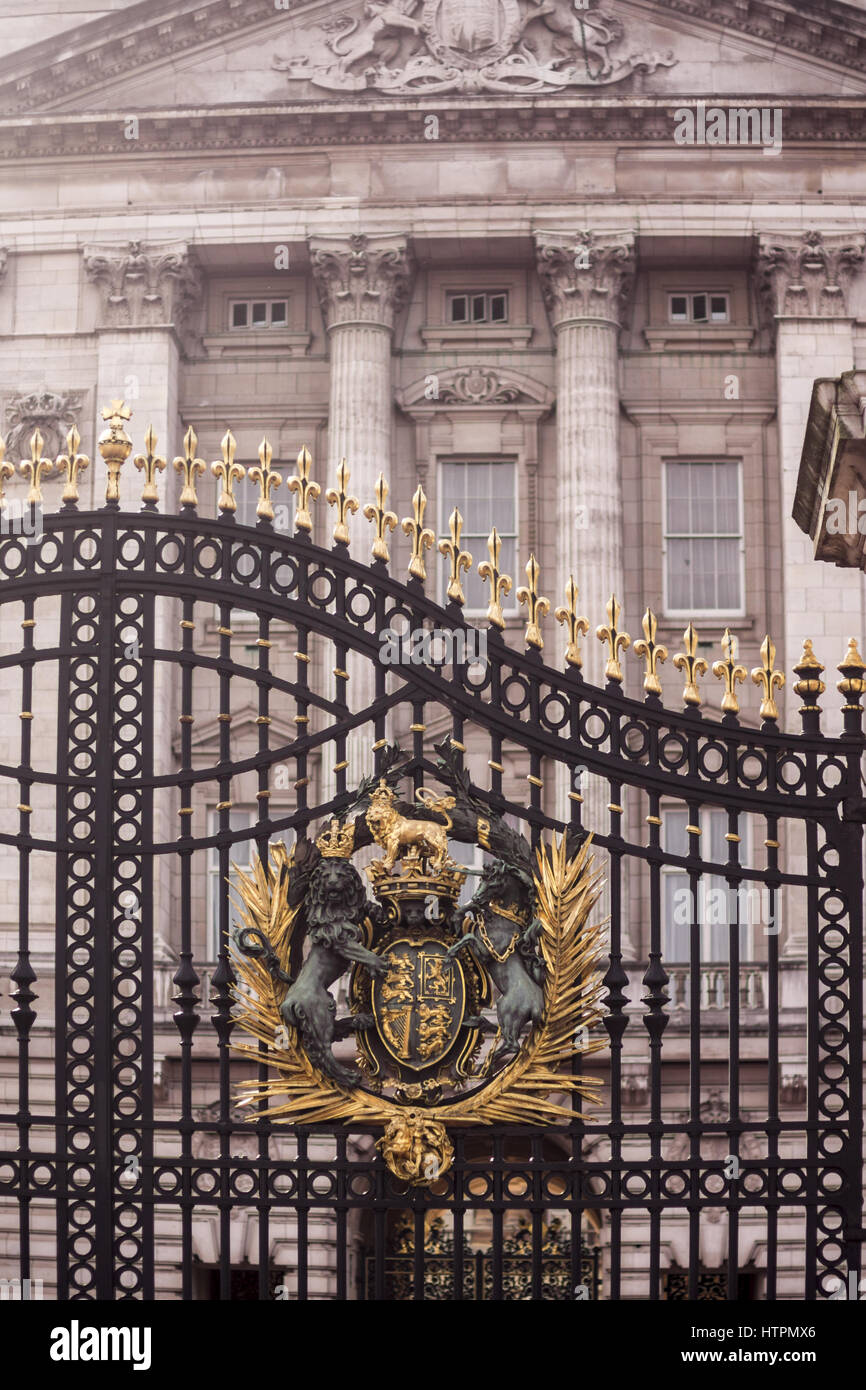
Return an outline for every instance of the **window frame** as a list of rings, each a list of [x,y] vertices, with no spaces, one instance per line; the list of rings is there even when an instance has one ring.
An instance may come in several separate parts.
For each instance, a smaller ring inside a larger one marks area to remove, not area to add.
[[[498,327],[510,323],[510,292],[507,288],[490,290],[483,288],[468,288],[445,291],[445,322],[450,328],[461,327],[471,328],[476,327]],[[453,301],[465,300],[467,317],[455,320],[451,315]],[[504,300],[504,317],[493,319],[492,314],[492,302],[500,298]],[[473,318],[473,300],[484,299],[484,317],[479,319]]]
[[[206,852],[206,935],[205,948],[207,953],[205,963],[212,964],[218,960],[219,952],[219,926],[218,915],[214,911],[215,904],[214,884],[219,878],[219,860],[217,847],[209,846]],[[238,829],[249,829],[258,822],[258,812],[255,807],[244,805],[231,807],[228,813],[230,827],[232,815],[239,814],[248,816],[246,825],[239,826]],[[219,831],[219,818],[221,813],[213,806],[207,806],[207,837],[215,836]],[[251,859],[255,845],[255,840],[251,838],[247,842]],[[230,871],[230,879],[234,882],[234,874]]]
[[[673,864],[662,858],[659,887],[661,923],[662,964],[666,966],[690,966],[690,951],[681,961],[667,952],[668,922],[666,908],[666,878],[677,877],[683,879],[685,888],[689,888],[689,871]],[[731,966],[727,947],[729,943],[729,928],[725,926],[725,957],[715,959],[707,950],[710,932],[723,930],[716,924],[700,920],[700,967]],[[750,867],[753,833],[753,829],[748,812],[738,817],[737,832],[740,836],[740,867]],[[740,966],[756,963],[756,924],[751,922],[740,923],[741,937]],[[709,839],[709,825],[713,814],[724,817],[727,834],[727,812],[718,807],[701,806],[698,813],[698,824],[702,832],[700,838],[702,842]],[[660,807],[662,826],[660,830],[660,842],[664,848],[666,842],[664,821],[673,812],[686,814],[688,824],[692,813],[680,802],[673,801]],[[698,915],[701,920],[706,914],[707,878],[721,878],[724,888],[729,888],[727,877],[702,873],[698,885]],[[753,881],[740,878],[739,883],[748,886]],[[691,929],[689,924],[685,929],[690,935]],[[673,852],[663,849],[663,854]],[[712,890],[720,885],[712,884]]]
[[[289,316],[289,297],[252,296],[250,297],[230,297],[228,301],[228,324],[227,331],[231,333],[266,332],[285,330],[288,326]],[[252,322],[252,305],[266,303],[268,311],[268,322],[263,324]],[[233,324],[235,306],[245,305],[249,312],[249,321],[243,325]],[[273,307],[278,304],[284,305],[285,315],[282,321],[273,323]]]
[[[684,327],[685,326],[707,327],[731,325],[731,294],[729,290],[717,288],[713,289],[702,288],[695,290],[687,289],[667,291],[667,321],[669,325]],[[711,299],[723,297],[726,301],[725,318],[712,318]],[[674,317],[672,303],[675,298],[685,298],[688,305],[688,313],[686,318]],[[694,300],[702,296],[708,301],[708,317],[701,319],[694,316]]]
[[[700,458],[688,457],[662,459],[661,479],[662,568],[663,608],[665,617],[674,620],[706,619],[710,620],[746,618],[745,520],[743,476],[744,467],[742,458],[722,457]],[[668,554],[669,541],[682,539],[694,540],[707,539],[726,539],[738,541],[740,605],[736,607],[700,608],[681,608],[672,606],[670,592]],[[733,463],[738,469],[738,532],[669,532],[667,528],[668,508],[668,468],[674,466],[710,466]]]
[[[448,520],[454,506],[446,501],[442,481],[442,471],[445,466],[508,465],[513,469],[514,507],[515,528],[513,532],[506,533],[498,531],[502,540],[515,540],[515,559],[519,560],[520,550],[519,482],[517,458],[481,456],[476,458],[444,457],[437,458],[437,488],[438,504],[437,509],[438,537],[448,539],[450,535]],[[488,560],[487,545],[488,535],[482,536],[478,533],[467,534],[464,529],[460,546],[473,555],[473,568],[477,571],[479,560]],[[446,593],[449,571],[447,556],[439,556],[437,587],[438,602],[443,606],[448,602]],[[510,593],[502,597],[501,606],[505,619],[516,617],[519,610],[516,595],[519,580],[512,575],[514,581]],[[480,609],[465,605],[463,609],[464,616],[475,620],[486,619],[490,598]],[[484,553],[476,554],[469,542],[477,543],[480,538]]]

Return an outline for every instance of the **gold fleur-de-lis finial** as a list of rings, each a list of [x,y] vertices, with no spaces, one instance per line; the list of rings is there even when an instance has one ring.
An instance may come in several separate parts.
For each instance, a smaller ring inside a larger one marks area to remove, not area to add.
[[[184,434],[184,445],[185,453],[183,457],[175,457],[173,464],[175,470],[183,475],[183,485],[179,501],[181,506],[191,505],[197,508],[198,502],[195,479],[206,471],[206,462],[196,456],[198,438],[191,425]]]
[[[724,659],[713,664],[712,668],[713,676],[725,682],[725,690],[721,703],[722,711],[735,715],[739,713],[739,703],[735,690],[736,684],[744,682],[747,674],[746,668],[737,663],[737,640],[727,626],[721,640],[721,645]]]
[[[151,423],[145,434],[145,443],[146,455],[137,454],[133,461],[136,468],[144,473],[144,486],[142,492],[142,502],[149,504],[158,502],[158,492],[156,482],[156,471],[164,471],[166,467],[166,460],[156,454],[157,437]]]
[[[859,702],[866,690],[866,680],[864,676],[866,666],[858,651],[856,639],[852,637],[848,639],[846,652],[841,663],[837,666],[837,670],[842,674],[843,680],[837,683],[837,690],[846,697],[847,702],[843,709],[854,711],[861,711]]]
[[[271,466],[273,450],[268,439],[264,436],[258,448],[259,465],[249,469],[247,475],[250,481],[259,486],[260,494],[256,509],[256,515],[261,519],[274,520],[274,511],[271,499],[271,491],[281,486],[282,478]]]
[[[78,477],[89,465],[90,461],[88,457],[78,452],[81,441],[78,430],[73,423],[66,437],[67,452],[58,456],[56,463],[58,471],[66,476],[67,481],[61,499],[63,503],[73,504],[79,501]]]
[[[607,625],[599,625],[596,630],[597,638],[611,649],[605,667],[605,679],[621,684],[623,678],[623,673],[618,657],[619,649],[626,650],[631,644],[630,634],[619,630],[619,621],[621,608],[613,593],[606,606],[608,621]]]
[[[132,443],[123,426],[131,419],[131,410],[122,400],[116,399],[101,411],[103,419],[107,421],[107,427],[101,434],[98,441],[99,451],[107,467],[108,477],[106,489],[106,503],[119,503],[119,484],[121,467],[132,451]]]
[[[589,631],[589,620],[584,616],[577,615],[577,606],[579,592],[574,577],[570,575],[566,587],[566,605],[557,607],[554,616],[560,624],[565,624],[568,637],[565,653],[565,662],[580,669],[583,660],[579,644],[580,635],[586,636]]]
[[[310,533],[313,527],[310,504],[318,499],[321,493],[320,484],[309,480],[309,472],[312,460],[309,450],[303,446],[297,457],[297,473],[288,479],[287,486],[289,491],[297,494],[295,518],[295,528]]]
[[[221,441],[222,460],[211,463],[211,471],[214,476],[221,479],[222,486],[218,504],[219,511],[234,514],[237,509],[237,499],[234,493],[234,483],[243,479],[246,475],[246,468],[234,461],[237,447],[236,440],[228,428]]]
[[[27,499],[28,504],[40,504],[44,501],[41,489],[41,479],[51,473],[53,466],[52,461],[42,455],[44,444],[43,436],[37,427],[30,439],[31,458],[20,462],[20,472],[29,478],[30,484]]]
[[[799,663],[792,669],[799,678],[793,688],[796,694],[804,700],[801,711],[818,711],[820,707],[817,702],[826,689],[824,682],[819,679],[825,668],[815,656],[812,639],[804,639],[803,650]]]
[[[491,586],[490,600],[487,611],[487,621],[502,631],[506,627],[501,598],[509,594],[513,585],[512,579],[509,575],[501,573],[499,566],[499,559],[501,547],[501,538],[494,526],[488,538],[487,545],[490,560],[481,561],[478,566],[478,574],[483,581],[489,581]]]
[[[339,544],[348,545],[350,540],[348,524],[348,515],[358,513],[360,503],[357,497],[347,494],[350,473],[345,456],[340,461],[337,470],[338,489],[330,488],[325,495],[328,505],[337,507],[337,522],[333,531],[333,540]]]
[[[698,634],[691,620],[683,635],[686,650],[675,655],[672,662],[676,669],[684,671],[686,675],[683,699],[686,705],[701,706],[701,695],[697,685],[697,679],[707,673],[708,665],[705,659],[697,654]]]
[[[762,699],[759,712],[762,720],[777,720],[779,712],[773,696],[774,689],[783,687],[785,683],[784,673],[774,669],[776,650],[775,645],[767,634],[760,648],[762,665],[753,669],[751,674],[753,683],[762,688]]]
[[[439,542],[439,552],[449,560],[450,569],[449,580],[446,592],[449,600],[461,606],[466,602],[460,577],[461,571],[468,571],[471,567],[474,557],[468,552],[462,551],[460,547],[460,538],[463,526],[463,518],[456,507],[449,518],[450,541],[444,539]]]
[[[636,640],[633,647],[634,653],[645,660],[645,673],[643,683],[644,690],[650,695],[661,696],[661,685],[657,667],[667,659],[668,649],[656,642],[657,628],[657,618],[650,608],[647,608],[642,620],[643,639]]]
[[[13,465],[5,460],[6,444],[4,439],[0,436],[0,511],[5,510],[8,504],[5,494],[5,485],[6,481],[13,477],[15,471]]]
[[[413,517],[404,518],[401,524],[403,532],[411,538],[412,552],[408,570],[410,576],[423,582],[426,578],[426,568],[424,558],[424,550],[432,547],[435,541],[435,533],[424,525],[424,516],[427,505],[427,499],[422,486],[419,484],[412,498],[413,508]]]
[[[387,531],[396,529],[398,522],[397,516],[386,508],[386,504],[389,488],[381,472],[375,486],[375,504],[366,504],[363,513],[364,517],[375,524],[375,536],[372,547],[372,554],[375,559],[389,564],[390,556],[387,541]]]
[[[538,594],[540,568],[534,554],[530,554],[525,570],[529,586],[521,586],[517,591],[518,602],[527,605],[528,610],[525,637],[526,644],[539,650],[543,650],[543,638],[540,627],[540,620],[550,612],[550,602],[548,598]]]

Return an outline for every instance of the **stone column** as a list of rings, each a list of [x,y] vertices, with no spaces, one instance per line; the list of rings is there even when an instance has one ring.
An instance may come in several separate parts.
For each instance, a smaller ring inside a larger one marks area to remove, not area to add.
[[[863,262],[866,239],[862,235],[806,233],[769,234],[758,237],[755,272],[759,306],[775,331],[778,424],[781,477],[782,594],[784,629],[777,665],[787,674],[781,707],[786,726],[796,731],[800,726],[792,669],[799,660],[805,638],[813,638],[817,656],[828,669],[823,726],[828,734],[841,729],[841,698],[835,697],[835,665],[842,659],[848,635],[861,636],[864,631],[864,580],[861,573],[819,563],[813,558],[811,542],[793,520],[792,509],[814,379],[838,376],[854,367],[853,321],[848,300],[851,281]],[[783,951],[791,957],[806,954],[806,916],[801,893],[788,893],[783,908]],[[787,871],[798,872],[801,855],[794,843],[788,846]]]
[[[309,245],[312,269],[329,338],[330,378],[328,486],[332,484],[340,459],[346,457],[350,471],[350,492],[360,500],[362,508],[373,502],[375,485],[380,471],[393,486],[394,470],[391,454],[393,404],[391,355],[394,322],[408,300],[413,276],[413,261],[407,236],[400,234],[372,235],[312,236]],[[351,711],[360,712],[374,699],[376,674],[368,660],[349,660],[347,698]],[[371,770],[373,733],[369,724],[348,738],[346,778],[350,789]],[[367,521],[355,519],[352,552],[356,559],[369,559],[374,529]],[[323,797],[332,796],[335,786],[332,768],[323,768]],[[330,686],[334,679],[328,668],[322,672]],[[333,765],[333,747],[324,750]]]
[[[579,589],[578,611],[589,619],[590,634],[584,643],[583,676],[595,685],[604,685],[605,653],[595,635],[596,627],[606,621],[606,604],[612,593],[622,602],[624,585],[622,511],[619,446],[618,336],[634,279],[634,235],[629,231],[609,233],[539,231],[536,235],[537,266],[545,301],[556,337],[557,365],[557,548],[560,559],[555,602],[563,604],[568,577],[573,574]],[[585,774],[581,784],[583,824],[589,829],[606,833],[610,826],[610,793],[607,781]],[[569,783],[564,769],[559,770],[556,789],[557,815],[569,815]],[[623,952],[630,954],[627,912],[623,911]]]

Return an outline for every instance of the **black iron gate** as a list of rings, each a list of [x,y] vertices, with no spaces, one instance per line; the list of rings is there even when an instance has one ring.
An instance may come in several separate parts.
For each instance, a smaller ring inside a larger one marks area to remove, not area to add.
[[[79,511],[70,463],[68,501],[30,536],[0,536],[7,730],[20,723],[0,769],[8,793],[0,842],[17,867],[14,987],[19,1103],[1,1116],[0,1199],[20,1228],[20,1262],[5,1277],[38,1278],[60,1299],[218,1296],[424,1298],[643,1297],[744,1296],[743,1230],[763,1249],[755,1297],[830,1298],[859,1275],[861,1230],[862,926],[861,698],[866,685],[856,646],[841,661],[845,732],[830,738],[820,732],[821,669],[809,649],[797,667],[803,732],[778,729],[772,648],[764,647],[760,727],[739,721],[732,650],[716,669],[728,696],[720,720],[699,712],[697,635],[689,628],[684,651],[685,709],[661,705],[653,615],[645,618],[644,699],[625,696],[616,607],[609,609],[607,685],[587,685],[576,660],[583,629],[573,593],[559,614],[569,651],[564,672],[542,660],[535,569],[528,567],[526,650],[508,647],[496,620],[486,626],[486,661],[383,664],[381,634],[402,629],[471,635],[460,600],[459,529],[442,550],[456,582],[444,607],[425,594],[422,562],[403,584],[389,568],[384,494],[369,511],[377,542],[371,565],[351,558],[343,480],[332,495],[336,535],[329,548],[311,541],[307,458],[299,460],[294,533],[273,526],[269,453],[262,455],[260,521],[252,528],[235,522],[227,456],[217,519],[197,511],[195,441],[189,439],[179,514],[155,509],[152,455],[142,458],[148,486],[141,511]],[[604,1107],[560,1129],[501,1127],[455,1134],[454,1169],[431,1190],[407,1192],[387,1170],[368,1134],[336,1127],[291,1130],[234,1109],[234,1080],[250,1071],[232,1058],[233,976],[227,949],[231,863],[279,838],[301,837],[348,801],[352,749],[363,736],[377,761],[395,725],[411,753],[407,776],[415,790],[436,774],[429,752],[434,733],[472,761],[478,793],[537,839],[567,822],[579,828],[589,784],[602,785],[604,816],[590,827],[607,859],[610,929],[605,1026],[610,1046],[593,1061],[604,1082]],[[722,949],[706,950],[707,885],[727,894]],[[765,902],[770,928],[753,934],[744,960],[741,908],[751,889]],[[793,977],[802,980],[802,1046],[781,1019]],[[124,456],[122,420],[115,419],[101,446],[114,481]],[[675,895],[692,904],[678,953],[665,935]],[[219,947],[209,951],[201,933],[207,895],[213,900]],[[56,1259],[36,1258],[35,1236],[56,1228]],[[425,558],[417,511],[405,524],[415,560]],[[240,709],[253,742],[241,756],[232,740]],[[802,954],[780,952],[779,918]],[[256,813],[237,823],[239,784]],[[493,617],[500,589],[492,550]],[[7,1025],[4,1066],[15,1067]]]

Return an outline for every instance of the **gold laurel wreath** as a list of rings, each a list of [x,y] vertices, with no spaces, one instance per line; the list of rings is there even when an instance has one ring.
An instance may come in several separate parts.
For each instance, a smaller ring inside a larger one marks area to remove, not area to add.
[[[601,1019],[601,979],[595,969],[604,951],[604,925],[586,926],[589,915],[601,894],[600,872],[593,872],[588,838],[574,857],[567,856],[564,837],[537,850],[536,900],[546,972],[543,1019],[524,1042],[516,1056],[487,1085],[451,1104],[423,1108],[423,1118],[448,1124],[545,1123],[581,1118],[577,1112],[551,1099],[551,1094],[574,1093],[597,1105],[600,1082],[565,1070],[575,1056],[597,1051],[607,1045],[603,1039],[586,1039],[586,1033]],[[233,1050],[258,1063],[265,1061],[277,1072],[273,1079],[241,1081],[239,1105],[249,1106],[281,1096],[287,1099],[266,1111],[269,1119],[304,1124],[349,1120],[359,1124],[386,1125],[406,1114],[406,1107],[356,1088],[343,1089],[311,1064],[303,1049],[296,1029],[285,1026],[278,1009],[287,988],[275,982],[262,961],[232,951],[239,984],[232,990],[238,1005],[236,1020],[257,1042],[232,1044]],[[248,874],[236,868],[242,925],[265,933],[277,954],[282,968],[287,971],[298,906],[289,907],[285,890],[293,867],[293,857],[282,843],[270,846],[273,870],[258,860]],[[578,1046],[576,1036],[582,1033],[585,1040]]]

